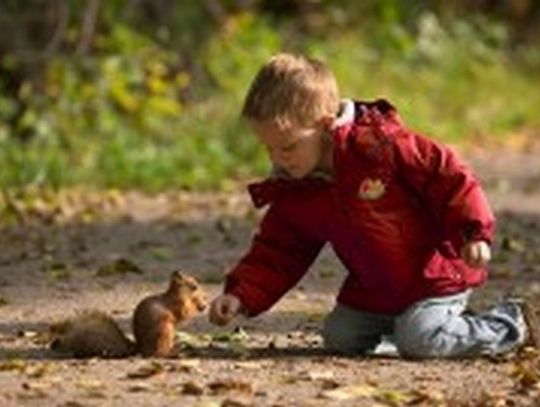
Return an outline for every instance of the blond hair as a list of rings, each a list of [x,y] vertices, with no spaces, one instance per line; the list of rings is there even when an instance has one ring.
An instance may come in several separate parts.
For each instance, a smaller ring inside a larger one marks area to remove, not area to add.
[[[242,111],[242,116],[250,120],[261,121],[272,121],[281,126],[300,125],[307,126],[312,125],[318,120],[326,116],[335,116],[339,109],[339,96],[336,80],[332,72],[320,61],[302,56],[285,53],[281,53],[274,56],[261,68],[252,83],[246,97]]]

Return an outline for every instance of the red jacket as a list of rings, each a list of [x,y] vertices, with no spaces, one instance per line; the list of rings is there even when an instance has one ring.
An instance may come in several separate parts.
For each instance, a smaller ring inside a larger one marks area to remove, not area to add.
[[[268,309],[299,281],[306,272],[325,243],[329,242],[348,271],[337,301],[353,308],[378,313],[397,314],[416,301],[427,297],[455,293],[484,282],[486,278],[486,269],[468,267],[457,255],[465,241],[481,239],[491,243],[494,229],[494,217],[478,182],[468,167],[448,148],[404,128],[393,106],[382,99],[371,103],[355,102],[355,120],[333,130],[333,181],[311,178],[297,180],[269,179],[248,187],[256,208],[270,204],[248,252],[226,277],[225,291],[239,298],[251,317]]]

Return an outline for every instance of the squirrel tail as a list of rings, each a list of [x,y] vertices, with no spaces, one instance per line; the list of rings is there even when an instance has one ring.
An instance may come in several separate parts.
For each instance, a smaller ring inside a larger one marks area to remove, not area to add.
[[[111,316],[99,311],[86,311],[81,314],[73,318],[55,324],[50,327],[50,332],[51,338],[50,347],[53,351],[76,358],[88,358],[92,357],[113,358],[121,358],[130,356],[136,354],[136,348],[134,342],[128,338],[120,328],[116,321]]]

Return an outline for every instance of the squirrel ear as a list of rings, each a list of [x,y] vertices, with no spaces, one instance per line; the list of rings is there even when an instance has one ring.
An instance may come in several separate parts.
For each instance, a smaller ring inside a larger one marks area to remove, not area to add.
[[[171,278],[174,279],[178,279],[182,280],[186,277],[185,276],[180,270],[176,270],[171,273]]]

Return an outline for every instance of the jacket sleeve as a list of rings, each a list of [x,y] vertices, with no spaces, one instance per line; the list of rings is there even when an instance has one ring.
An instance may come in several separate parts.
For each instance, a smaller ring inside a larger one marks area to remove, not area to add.
[[[491,244],[494,232],[495,218],[479,182],[469,167],[450,149],[421,135],[404,130],[402,134],[396,138],[395,149],[397,170],[408,188],[412,190],[433,214],[443,230],[443,238],[444,242],[441,248],[442,254],[453,257],[457,256],[464,243],[473,240],[483,240]]]
[[[243,305],[248,316],[255,316],[267,310],[301,279],[315,259],[320,251],[324,243],[307,236],[306,232],[292,218],[291,214],[286,215],[284,209],[279,203],[274,203],[263,218],[258,231],[254,237],[250,249],[234,268],[227,275],[225,285],[225,292],[237,296]]]

